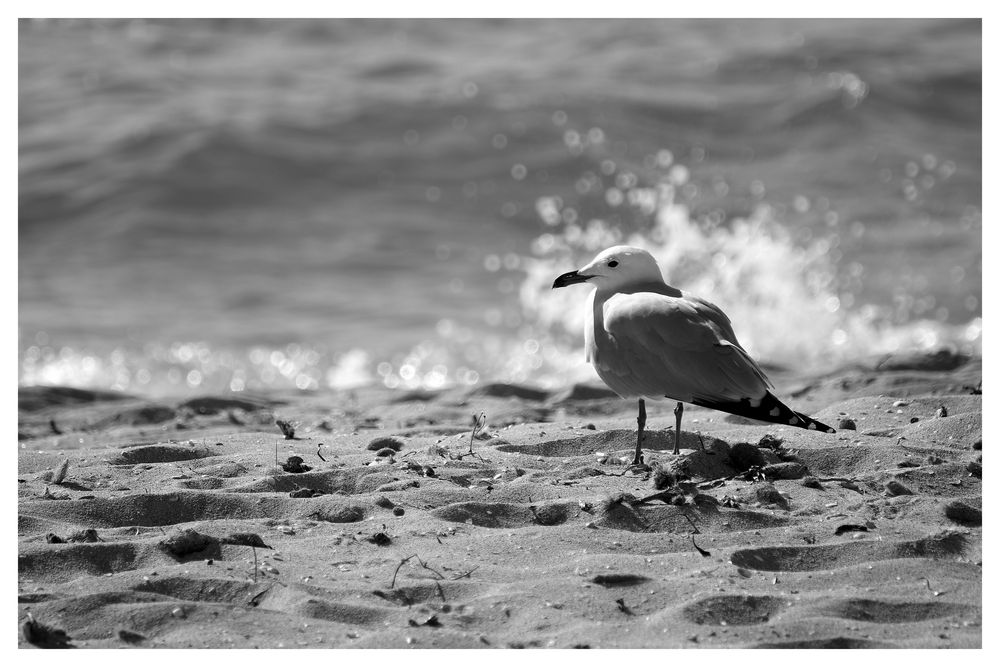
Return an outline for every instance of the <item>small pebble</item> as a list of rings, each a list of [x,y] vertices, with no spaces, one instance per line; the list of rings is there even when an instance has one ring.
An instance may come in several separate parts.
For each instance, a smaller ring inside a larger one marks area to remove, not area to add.
[[[402,507],[397,506],[393,508],[393,514],[398,517],[404,515],[405,511],[403,507]]]
[[[119,639],[128,643],[140,643],[146,639],[144,635],[124,628],[120,628],[117,633]]]
[[[849,418],[844,418],[839,420],[838,425],[838,429],[845,430],[857,430],[857,426],[854,420]]]
[[[176,618],[184,618],[185,614],[183,609],[179,607],[175,607],[171,612],[171,615]]]
[[[939,418],[948,417],[948,412],[947,408],[942,404],[936,411],[936,416]]]
[[[891,480],[885,484],[886,493],[891,496],[911,495],[914,493],[901,483],[895,480]]]

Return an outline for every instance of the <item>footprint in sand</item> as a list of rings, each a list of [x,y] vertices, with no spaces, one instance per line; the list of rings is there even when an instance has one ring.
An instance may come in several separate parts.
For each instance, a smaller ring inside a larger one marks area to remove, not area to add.
[[[832,638],[797,640],[792,640],[785,642],[766,642],[753,645],[751,648],[772,649],[855,649],[878,648],[900,648],[892,643],[858,638],[842,637],[832,637]]]
[[[186,601],[219,604],[236,604],[243,605],[259,591],[257,586],[251,582],[217,578],[194,578],[187,576],[152,577],[134,586],[132,590],[155,593]]]
[[[766,623],[780,610],[786,608],[786,603],[782,598],[770,596],[740,595],[725,595],[706,598],[683,607],[683,614],[687,620],[700,625],[752,625]]]
[[[939,602],[893,601],[862,598],[851,598],[826,605],[819,610],[822,615],[851,620],[885,624],[918,622],[978,611],[967,605]]]
[[[874,561],[904,558],[942,558],[959,555],[965,551],[968,539],[963,533],[946,532],[941,534],[918,540],[892,543],[873,541],[867,541],[842,544],[817,546],[790,546],[764,547],[738,550],[732,554],[730,561],[734,566],[761,571],[775,571],[797,572],[834,569]]]
[[[149,463],[164,463],[200,459],[215,455],[212,451],[204,448],[170,444],[155,444],[153,445],[143,445],[125,449],[118,455],[109,460],[110,465],[131,465]]]
[[[81,572],[95,576],[135,569],[142,564],[167,564],[173,561],[151,542],[145,545],[132,542],[102,542],[97,543],[63,544],[33,544],[22,549],[18,556],[18,571],[20,576],[43,578],[49,581],[63,582],[78,577]]]
[[[514,528],[532,525],[553,526],[563,524],[573,515],[579,514],[579,505],[574,502],[550,502],[543,504],[536,504],[457,502],[435,509],[431,513],[434,517],[447,521],[491,528]]]
[[[306,499],[267,496],[260,498],[250,498],[247,494],[191,491],[177,491],[163,494],[142,493],[118,498],[100,498],[54,503],[50,501],[35,501],[22,503],[21,512],[26,515],[103,528],[130,526],[168,526],[188,522],[230,519],[266,519],[278,516],[312,517],[324,522],[348,523],[362,520],[366,514],[365,507],[334,496],[322,496]]]

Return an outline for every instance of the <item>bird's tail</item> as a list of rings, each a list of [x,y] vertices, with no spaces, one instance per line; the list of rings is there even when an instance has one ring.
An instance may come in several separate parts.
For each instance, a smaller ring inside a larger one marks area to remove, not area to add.
[[[781,424],[829,433],[836,433],[834,429],[804,414],[793,411],[768,391],[758,402],[746,398],[739,401],[723,402],[696,398],[690,402],[696,405],[762,421]]]

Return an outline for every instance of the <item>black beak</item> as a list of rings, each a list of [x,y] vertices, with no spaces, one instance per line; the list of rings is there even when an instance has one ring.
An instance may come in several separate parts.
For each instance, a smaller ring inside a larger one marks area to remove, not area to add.
[[[587,276],[579,274],[577,271],[572,271],[559,276],[554,282],[552,286],[553,289],[584,282],[594,276]]]

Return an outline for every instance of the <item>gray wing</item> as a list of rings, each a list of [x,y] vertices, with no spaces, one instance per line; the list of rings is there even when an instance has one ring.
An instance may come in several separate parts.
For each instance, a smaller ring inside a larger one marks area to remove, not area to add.
[[[761,369],[739,344],[728,319],[720,309],[704,300],[684,295],[676,297],[648,292],[631,294],[617,294],[606,301],[604,308],[604,328],[608,336],[608,343],[597,358],[598,373],[603,377],[611,376],[615,382],[635,394],[690,402],[696,400],[731,401],[760,399],[771,385]]]

